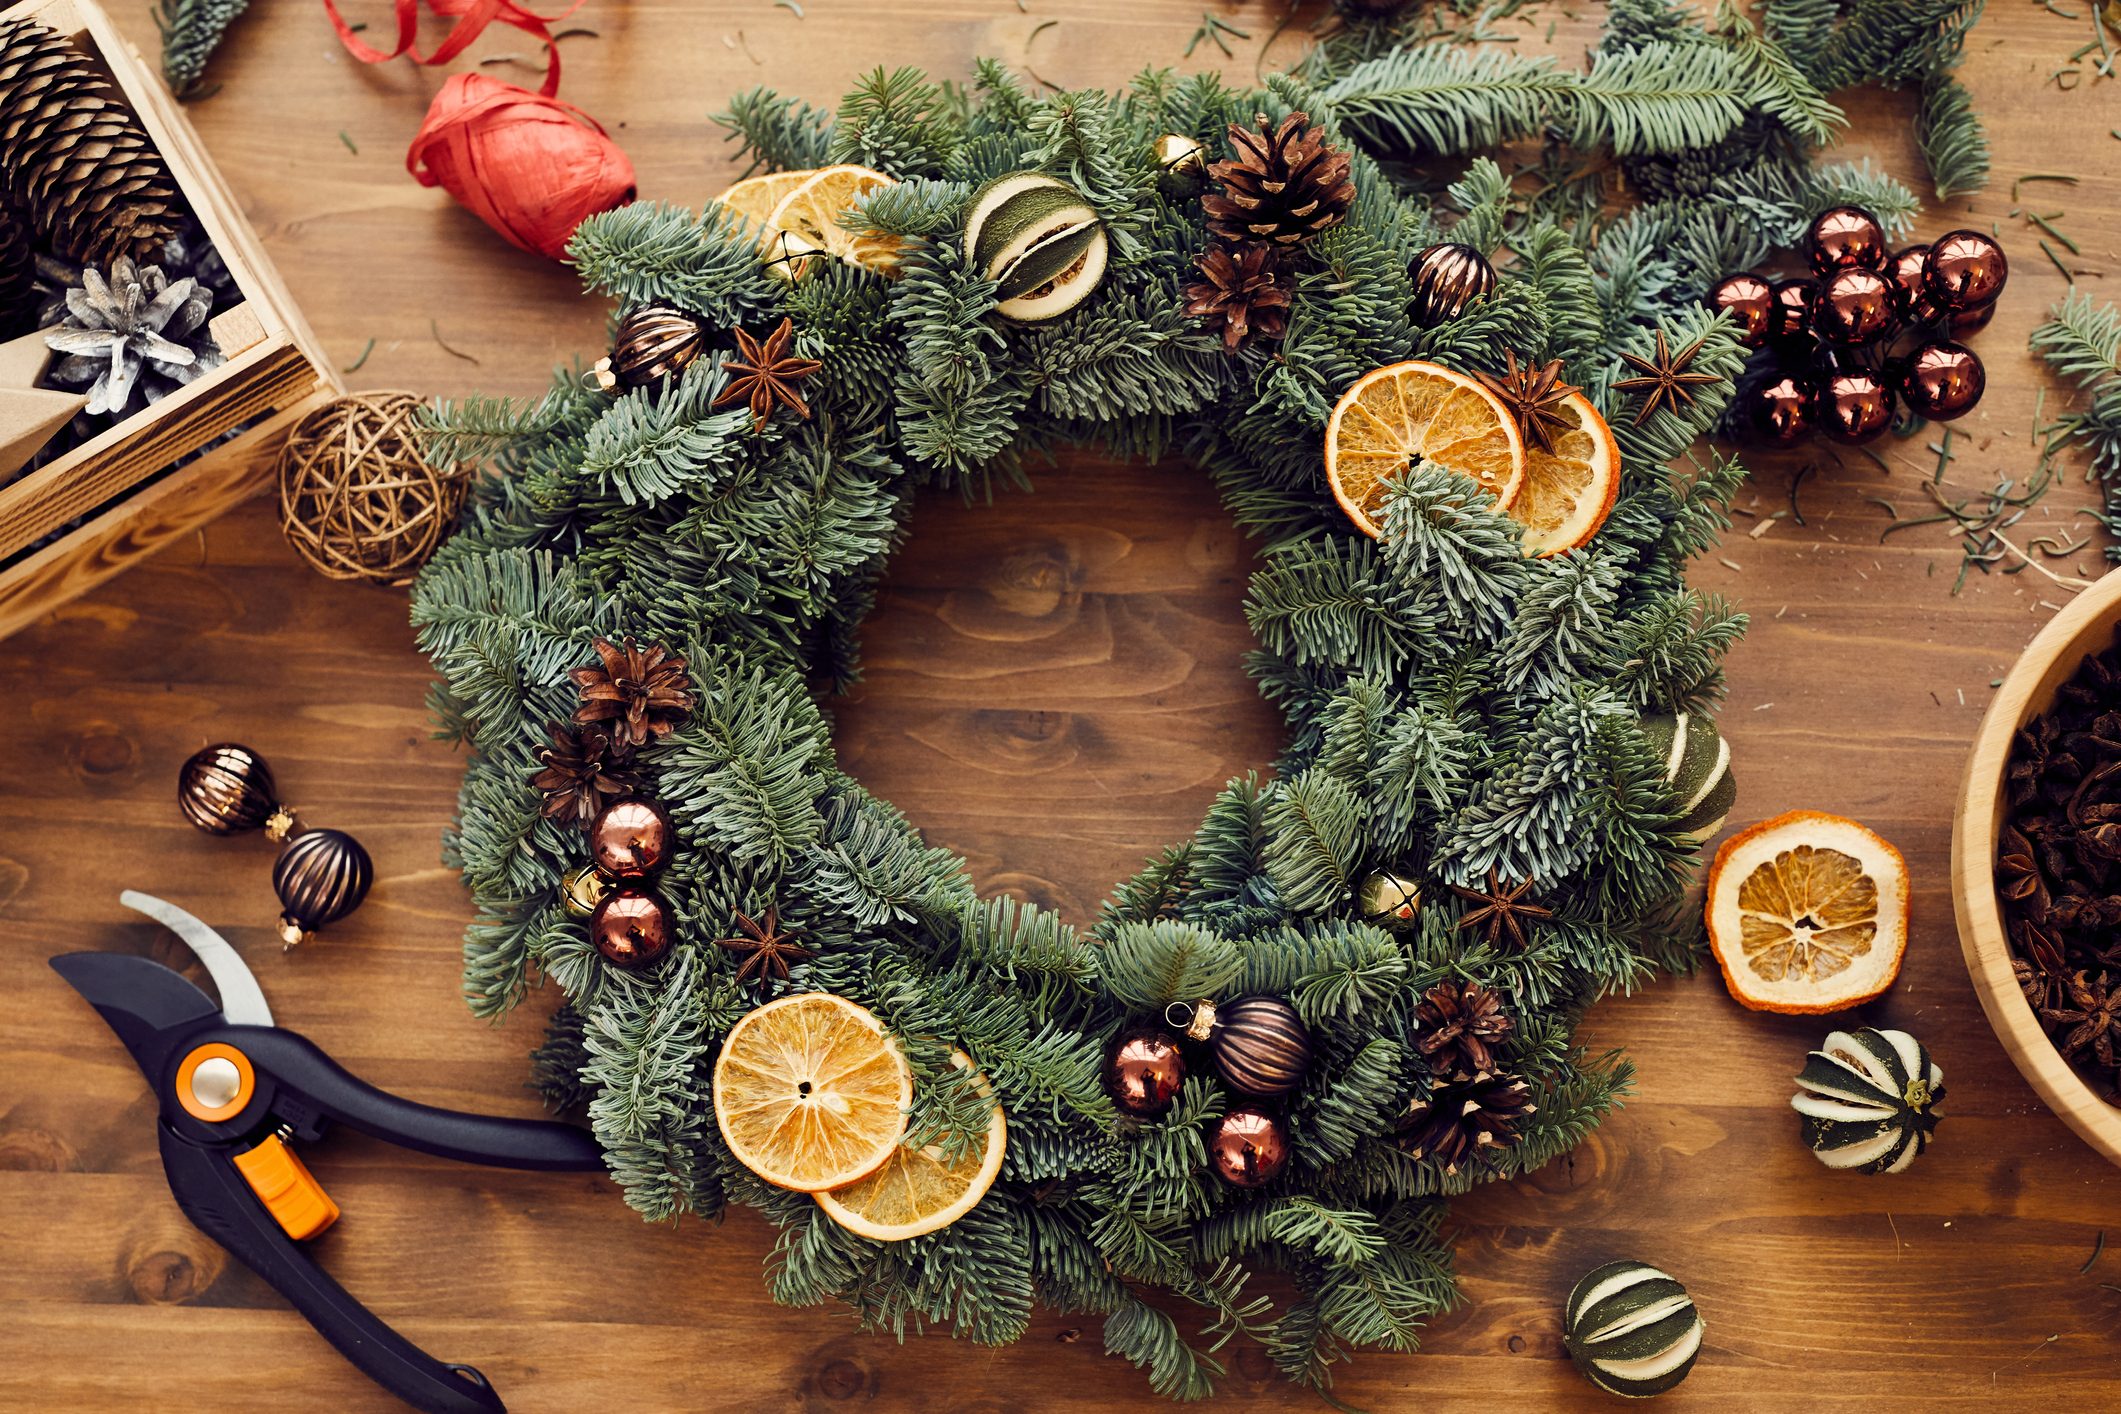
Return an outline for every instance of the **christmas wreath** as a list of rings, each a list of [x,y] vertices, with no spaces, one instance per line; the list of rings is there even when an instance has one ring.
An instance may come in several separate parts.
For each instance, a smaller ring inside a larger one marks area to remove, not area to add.
[[[1733,321],[1700,301],[1718,274],[1752,267],[1823,208],[1853,201],[1904,228],[1914,197],[1868,169],[1811,162],[1841,117],[1822,93],[1881,43],[1955,53],[1934,26],[1880,40],[1906,5],[1863,3],[1763,36],[1739,6],[1703,25],[1685,4],[1622,0],[1585,72],[1488,48],[1416,43],[1413,19],[1352,20],[1259,92],[1151,70],[1125,91],[1034,94],[992,62],[963,87],[878,71],[831,116],[760,90],[722,116],[761,173],[698,213],[642,202],[586,221],[571,257],[622,309],[610,356],[531,401],[471,400],[437,409],[434,453],[491,470],[415,592],[414,623],[440,674],[436,710],[472,753],[447,851],[476,899],[464,977],[474,1011],[503,1014],[541,977],[566,993],[533,1068],[550,1100],[584,1109],[628,1201],[649,1219],[749,1205],[781,1228],[767,1281],[791,1305],[838,1298],[892,1333],[936,1323],[986,1343],[1020,1336],[1035,1304],[1104,1315],[1104,1343],[1173,1396],[1207,1393],[1225,1340],[1258,1337],[1290,1378],[1320,1384],[1355,1345],[1405,1349],[1453,1296],[1443,1199],[1539,1167],[1576,1144],[1627,1087],[1629,1068],[1572,1040],[1589,1003],[1693,962],[1699,926],[1680,906],[1701,837],[1729,807],[1728,755],[1705,720],[1743,616],[1685,584],[1684,564],[1722,531],[1740,467],[1692,449],[1723,413],[1746,357]],[[1199,829],[1121,884],[1090,929],[969,885],[964,864],[838,768],[822,697],[855,679],[858,629],[922,485],[987,497],[1049,450],[1084,443],[1200,464],[1263,550],[1247,599],[1254,676],[1288,723],[1282,756],[1222,790]],[[1441,161],[1523,139],[1539,154],[1515,182],[1491,159]],[[1256,1290],[1260,1270],[1284,1273],[1286,1300]]]

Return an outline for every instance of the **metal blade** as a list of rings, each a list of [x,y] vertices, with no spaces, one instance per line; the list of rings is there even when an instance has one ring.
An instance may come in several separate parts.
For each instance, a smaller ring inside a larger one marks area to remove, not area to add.
[[[128,889],[120,894],[120,903],[155,920],[177,934],[188,945],[212,977],[220,997],[222,1014],[232,1024],[272,1026],[271,1011],[251,971],[233,947],[208,925],[186,911],[159,898]]]
[[[179,974],[147,958],[124,954],[85,952],[53,957],[49,964],[99,1012],[129,1050],[152,1083],[157,1083],[167,1063],[172,1035],[199,1022],[219,1018],[223,1013],[206,995]]]

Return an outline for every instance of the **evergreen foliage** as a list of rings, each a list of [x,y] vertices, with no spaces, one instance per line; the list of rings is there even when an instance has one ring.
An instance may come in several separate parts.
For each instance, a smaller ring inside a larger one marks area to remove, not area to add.
[[[200,84],[212,57],[230,27],[247,8],[250,0],[159,0],[154,14],[162,44],[162,73],[172,92],[180,98],[200,96]]]
[[[739,220],[643,202],[584,222],[572,249],[586,282],[625,303],[669,301],[722,330],[796,320],[815,417],[754,428],[747,411],[714,410],[723,356],[710,352],[671,385],[606,399],[565,370],[539,400],[466,400],[436,409],[436,456],[491,471],[415,590],[414,625],[438,672],[437,717],[472,753],[445,853],[474,896],[464,986],[480,1015],[501,1016],[543,978],[567,994],[533,1066],[542,1093],[585,1109],[629,1202],[651,1218],[750,1205],[780,1229],[767,1281],[783,1302],[845,1301],[869,1327],[1015,1339],[1036,1303],[1103,1316],[1104,1345],[1173,1397],[1209,1393],[1230,1339],[1258,1338],[1289,1378],[1321,1386],[1356,1346],[1413,1349],[1422,1323],[1454,1300],[1442,1199],[1563,1155],[1622,1095],[1627,1066],[1576,1047],[1572,1028],[1592,1000],[1692,963],[1699,927],[1679,906],[1694,858],[1636,722],[1643,711],[1712,710],[1743,615],[1685,585],[1685,563],[1719,536],[1742,469],[1689,451],[1721,414],[1744,358],[1728,323],[1698,306],[1705,284],[1789,241],[1821,205],[1859,199],[1900,228],[1918,204],[1869,168],[1814,166],[1809,154],[1842,124],[1828,93],[1857,76],[1936,85],[1977,5],[1784,0],[1701,15],[1676,0],[1614,0],[1609,38],[1582,72],[1490,47],[1416,43],[1418,18],[1347,24],[1259,93],[1151,70],[1124,92],[1036,95],[991,61],[963,88],[905,70],[866,76],[834,117],[763,89],[732,100],[720,120],[756,169],[856,160],[902,179],[848,219],[909,241],[897,280],[847,266],[770,280]],[[1024,903],[976,897],[962,864],[839,769],[815,690],[853,681],[857,630],[921,486],[988,497],[1053,448],[1086,441],[1135,457],[1180,452],[1204,468],[1263,552],[1245,607],[1258,642],[1249,667],[1288,725],[1274,774],[1231,781],[1197,830],[1122,884],[1087,931]],[[723,1033],[758,1000],[709,940],[770,904],[816,954],[788,982],[859,1001],[900,1037],[917,1075],[912,1132],[949,1150],[973,1142],[984,1103],[946,1059],[968,1052],[1009,1115],[1009,1149],[995,1189],[958,1224],[898,1245],[858,1238],[730,1160],[712,1116],[708,1076]],[[1322,430],[1336,398],[1364,371],[1413,356],[1494,371],[1507,351],[1561,360],[1615,426],[1626,474],[1607,526],[1581,550],[1527,562],[1517,526],[1449,466],[1412,465],[1388,492],[1382,541],[1361,538],[1323,489]],[[660,885],[682,925],[678,946],[636,974],[605,966],[557,897],[581,841],[542,814],[529,776],[597,635],[658,640],[689,659],[699,706],[639,759],[683,842]],[[1286,340],[1232,354],[1177,313],[1204,235],[1197,207],[1159,191],[1153,140],[1188,132],[1223,152],[1225,125],[1301,108],[1353,153],[1358,199],[1349,220],[1299,250]],[[1204,1134],[1228,1100],[1196,1078],[1161,1122],[1124,1118],[1098,1082],[1108,1040],[1175,1001],[1282,995],[1312,1028],[1314,1069],[1287,1106],[1291,1165],[1260,1191],[1226,1188],[1204,1166]],[[1404,1155],[1394,1127],[1437,1078],[1415,1044],[1414,1007],[1447,977],[1494,987],[1517,1020],[1500,1062],[1531,1085],[1538,1108],[1521,1142],[1454,1173]],[[956,234],[977,183],[1028,166],[1065,177],[1107,222],[1112,262],[1096,295],[1047,325],[1008,325]],[[1407,319],[1409,257],[1446,233],[1494,253],[1502,282],[1453,321],[1422,330]],[[1658,330],[1726,381],[1635,426],[1610,386]],[[1461,931],[1453,893],[1493,869],[1554,911],[1521,953]],[[1411,933],[1387,934],[1357,915],[1356,887],[1377,866],[1421,877],[1429,899]],[[2057,316],[2053,355],[2113,390],[2114,321],[2072,304]],[[1517,184],[1481,150],[1520,137],[1548,143],[1537,185]],[[1615,159],[1641,202],[1615,215],[1605,176],[1572,174],[1584,154]],[[1259,1272],[1284,1273],[1295,1298],[1278,1305],[1255,1290]],[[1191,1309],[1183,1322],[1143,1297],[1153,1287]],[[1932,126],[1965,128],[1944,98]]]
[[[2121,539],[2121,312],[2112,303],[2100,305],[2074,287],[2051,311],[2049,320],[2033,330],[2030,343],[2056,374],[2075,383],[2088,402],[2084,407],[2062,414],[2061,424],[2090,449],[2093,475],[2101,483],[2104,505],[2098,517],[2112,535]],[[2110,561],[2121,562],[2121,544],[2108,544],[2106,554]]]

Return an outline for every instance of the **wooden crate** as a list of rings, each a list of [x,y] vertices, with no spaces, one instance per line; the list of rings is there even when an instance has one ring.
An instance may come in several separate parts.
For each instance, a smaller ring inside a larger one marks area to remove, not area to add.
[[[92,0],[27,0],[0,11],[0,18],[29,17],[69,36],[104,67],[164,159],[187,202],[230,271],[242,300],[214,314],[211,326],[227,360],[221,367],[42,467],[0,487],[0,638],[5,636],[264,488],[271,480],[275,456],[294,420],[339,393],[341,386],[192,127],[153,69]],[[239,428],[240,434],[208,449],[208,444]]]

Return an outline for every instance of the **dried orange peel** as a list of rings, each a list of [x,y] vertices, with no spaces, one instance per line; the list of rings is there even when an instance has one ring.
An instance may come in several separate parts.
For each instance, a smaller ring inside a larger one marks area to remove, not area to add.
[[[1817,811],[1793,811],[1754,825],[1729,838],[1718,851],[1708,873],[1705,910],[1708,937],[1732,996],[1749,1009],[1792,1014],[1837,1012],[1873,999],[1892,987],[1905,952],[1909,923],[1909,878],[1904,858],[1889,842],[1856,821]]]
[[[1552,451],[1527,443],[1522,486],[1503,509],[1525,527],[1525,554],[1548,557],[1583,545],[1601,528],[1615,504],[1621,480],[1621,454],[1609,426],[1588,399],[1578,392],[1560,401],[1554,409],[1571,427],[1554,438]]]
[[[912,1072],[900,1049],[873,1014],[851,1001],[826,993],[804,993],[769,1002],[742,1017],[728,1033],[713,1070],[712,1099],[720,1134],[737,1160],[766,1182],[797,1191],[816,1192],[849,1184],[877,1170],[890,1159],[904,1137],[912,1093]]]
[[[876,1170],[852,1184],[814,1195],[821,1208],[841,1227],[877,1241],[901,1241],[942,1229],[972,1210],[992,1186],[1001,1169],[1006,1150],[1007,1128],[1003,1108],[996,1102],[981,1142],[952,1157],[935,1144],[919,1148],[902,1145]],[[969,1069],[972,1060],[960,1050],[952,1055],[953,1065]],[[992,1096],[988,1083],[982,1075],[976,1079],[982,1096]]]
[[[1525,442],[1506,406],[1475,379],[1433,363],[1409,361],[1377,369],[1357,380],[1341,397],[1329,417],[1325,439],[1325,470],[1333,495],[1358,528],[1373,538],[1381,537],[1385,487],[1419,460],[1432,462],[1469,477],[1496,498],[1497,508],[1508,509],[1526,478]]]

